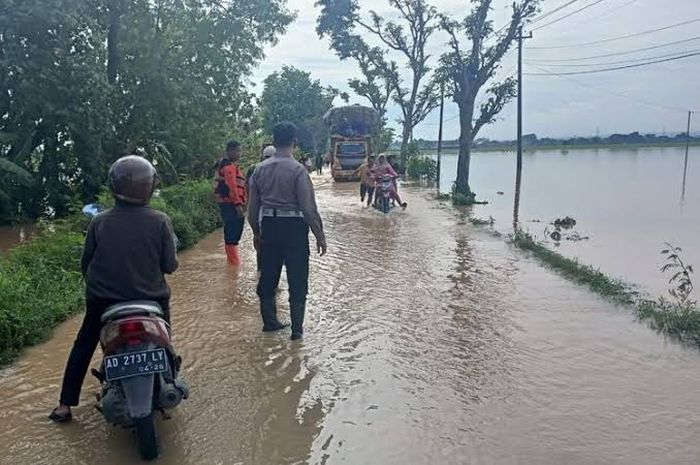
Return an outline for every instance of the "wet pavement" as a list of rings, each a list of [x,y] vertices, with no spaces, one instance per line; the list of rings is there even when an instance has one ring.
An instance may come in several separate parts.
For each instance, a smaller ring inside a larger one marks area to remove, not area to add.
[[[501,240],[460,221],[453,211],[440,208],[424,191],[405,188],[410,209],[385,216],[361,207],[352,184],[336,184],[316,179],[331,250],[326,258],[313,257],[306,340],[291,344],[288,334],[262,335],[254,289],[256,276],[249,231],[244,252],[245,268],[236,273],[225,266],[220,232],[181,255],[181,270],[172,278],[175,343],[184,358],[184,374],[192,389],[192,398],[175,411],[172,420],[159,422],[163,464],[626,464],[695,464],[700,457],[700,395],[700,355],[663,338],[636,321],[628,308],[617,307],[556,275]],[[29,349],[16,364],[0,372],[0,389],[6,397],[0,415],[0,464],[119,464],[139,462],[131,433],[109,427],[91,406],[97,383],[89,379],[74,423],[58,427],[45,419],[57,398],[63,367],[80,319],[73,319],[57,329],[48,343]],[[284,290],[280,296],[284,317],[288,317]]]

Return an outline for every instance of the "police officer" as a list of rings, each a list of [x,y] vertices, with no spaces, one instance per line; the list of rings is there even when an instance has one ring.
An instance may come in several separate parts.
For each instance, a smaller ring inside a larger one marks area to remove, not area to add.
[[[321,218],[317,208],[313,186],[305,167],[293,159],[292,154],[297,140],[297,128],[293,123],[283,122],[273,127],[273,141],[276,152],[272,157],[257,165],[252,176],[250,187],[249,222],[253,231],[256,248],[261,251],[261,271],[257,291],[259,297],[264,332],[278,331],[286,327],[278,321],[275,296],[283,265],[286,266],[289,289],[289,297],[292,326],[292,341],[303,338],[303,325],[308,289],[309,263],[309,228],[313,233],[316,239],[318,253],[322,256],[326,254],[327,246]]]

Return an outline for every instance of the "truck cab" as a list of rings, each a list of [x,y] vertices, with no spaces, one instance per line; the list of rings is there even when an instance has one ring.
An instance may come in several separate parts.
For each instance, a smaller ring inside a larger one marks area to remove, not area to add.
[[[331,165],[333,178],[337,181],[359,181],[359,177],[354,174],[359,167],[364,163],[371,152],[370,140],[370,136],[354,137],[333,136],[331,147]]]

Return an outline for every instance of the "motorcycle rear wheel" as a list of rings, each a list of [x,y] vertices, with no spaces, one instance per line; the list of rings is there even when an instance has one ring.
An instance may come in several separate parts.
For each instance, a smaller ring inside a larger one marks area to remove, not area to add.
[[[135,420],[136,434],[141,457],[145,460],[154,460],[159,456],[153,413],[152,413],[145,417]]]
[[[386,214],[389,213],[391,207],[390,206],[390,202],[388,198],[386,197],[382,197],[380,204],[380,208],[382,212]]]

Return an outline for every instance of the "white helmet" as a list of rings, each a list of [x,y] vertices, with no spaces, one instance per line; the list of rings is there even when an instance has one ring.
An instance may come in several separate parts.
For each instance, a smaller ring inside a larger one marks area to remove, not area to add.
[[[262,159],[264,160],[273,156],[276,154],[276,150],[274,146],[270,145],[270,146],[265,147],[262,154]]]

